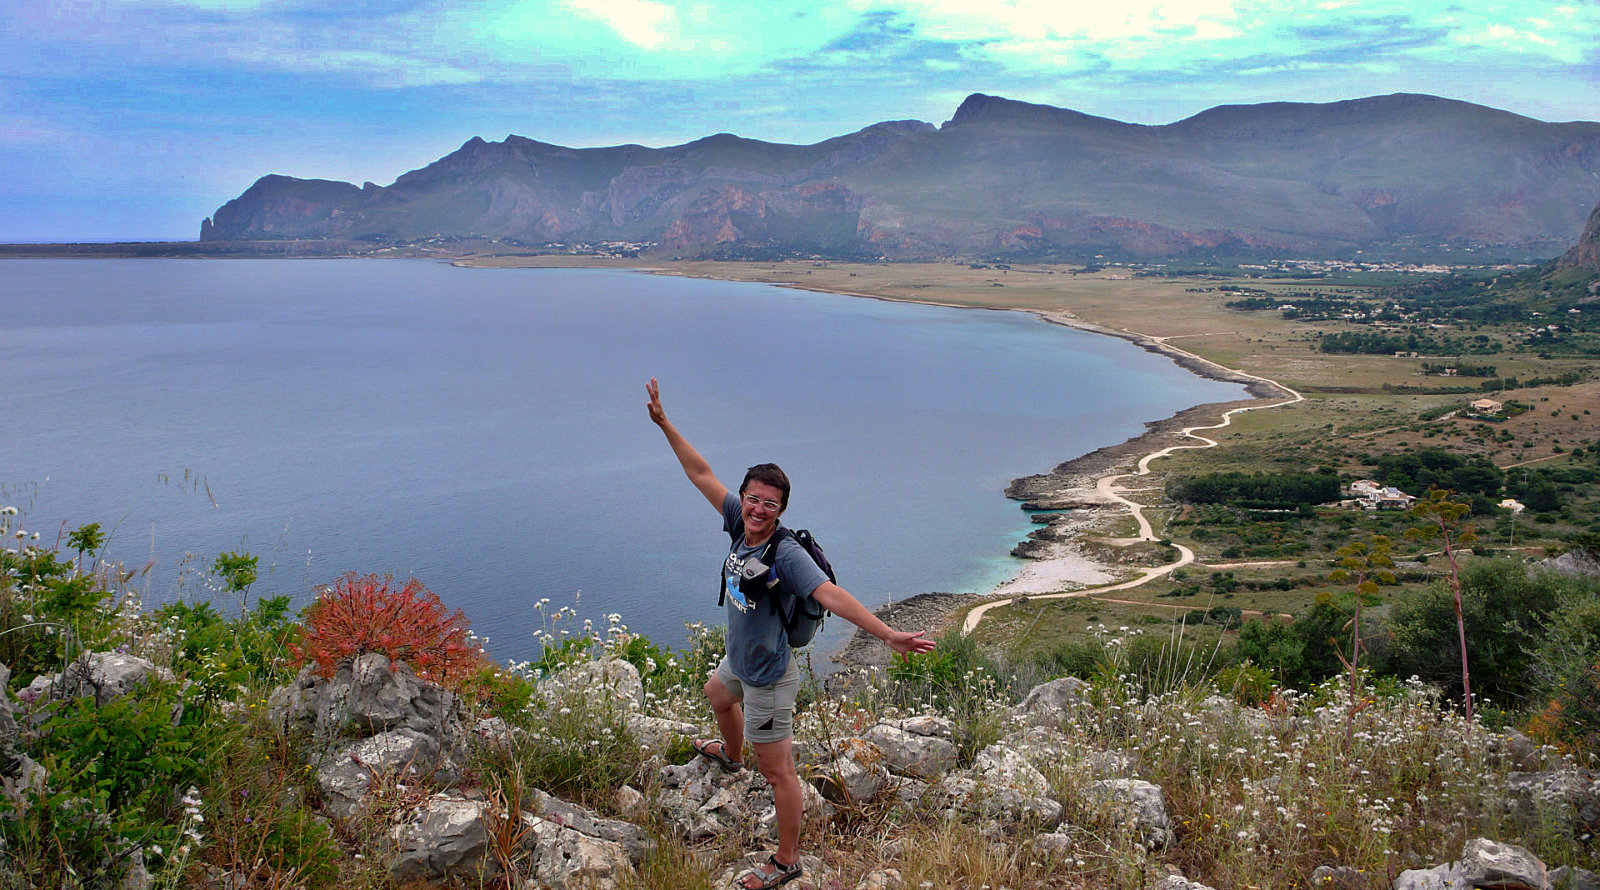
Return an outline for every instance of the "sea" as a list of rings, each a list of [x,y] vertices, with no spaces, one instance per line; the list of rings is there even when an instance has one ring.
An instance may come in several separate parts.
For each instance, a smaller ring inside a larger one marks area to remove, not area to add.
[[[1241,386],[1200,378],[1125,341],[1050,324],[1022,312],[948,308],[622,270],[461,268],[431,260],[0,260],[0,501],[47,546],[88,522],[110,532],[103,556],[139,573],[130,583],[148,609],[177,599],[209,601],[229,615],[268,595],[289,595],[298,607],[347,571],[415,577],[466,618],[497,660],[536,658],[539,634],[617,623],[667,646],[683,646],[689,624],[718,622],[716,576],[728,543],[719,515],[689,483],[645,409],[647,380],[658,377],[666,413],[732,488],[752,463],[779,462],[795,485],[784,523],[815,532],[847,589],[871,607],[927,592],[986,592],[1021,568],[1009,551],[1035,526],[1004,490],[1010,481],[1142,432],[1143,424],[1196,404],[1240,398]],[[261,577],[245,595],[224,592],[207,571],[220,552],[255,554]],[[834,618],[818,646],[841,645],[850,626]]]

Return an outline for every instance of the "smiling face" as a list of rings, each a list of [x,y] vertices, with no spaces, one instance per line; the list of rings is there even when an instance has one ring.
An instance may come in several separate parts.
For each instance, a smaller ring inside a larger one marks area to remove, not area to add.
[[[752,479],[747,481],[741,492],[741,511],[745,526],[745,543],[751,546],[764,542],[775,530],[783,509],[784,493],[777,487],[761,481]]]

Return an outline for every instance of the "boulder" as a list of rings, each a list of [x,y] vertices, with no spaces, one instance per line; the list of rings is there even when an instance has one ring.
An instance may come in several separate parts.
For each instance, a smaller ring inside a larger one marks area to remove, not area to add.
[[[967,774],[950,774],[929,789],[941,795],[946,808],[950,815],[968,814],[995,821],[1004,825],[1029,824],[1052,828],[1060,824],[1065,808],[1052,797],[1031,794],[1001,785],[994,785]]]
[[[890,779],[885,754],[875,743],[860,738],[848,737],[838,741],[815,761],[808,755],[803,775],[828,801],[851,805],[870,800],[886,787]]]
[[[395,825],[389,833],[395,847],[389,863],[390,875],[398,881],[440,879],[449,875],[481,874],[496,867],[490,852],[489,804],[485,801],[468,799],[453,795],[434,795],[412,812],[410,818]]]
[[[327,755],[317,771],[317,779],[326,812],[340,820],[349,820],[363,810],[365,799],[376,783],[387,781],[400,783],[434,777],[445,764],[437,740],[410,729],[399,729],[366,739]]]
[[[526,868],[543,887],[612,888],[632,874],[633,864],[641,861],[652,849],[644,830],[632,824],[603,819],[576,805],[536,791],[533,807],[516,815],[516,850],[512,853],[521,868]],[[399,881],[479,881],[501,870],[494,848],[498,817],[491,803],[453,793],[433,795],[389,832],[395,848],[389,864],[391,876]]]
[[[459,701],[453,693],[418,677],[405,662],[392,662],[380,653],[367,653],[340,667],[332,678],[320,677],[308,666],[289,684],[274,691],[269,700],[269,715],[282,730],[308,729],[319,740],[343,736],[365,737],[402,727],[434,738],[451,747],[464,737]]]
[[[1492,887],[1498,890],[1518,890],[1523,887],[1532,890],[1545,890],[1549,885],[1547,870],[1544,864],[1524,848],[1487,839],[1480,838],[1467,841],[1457,867],[1471,887]]]
[[[392,662],[380,653],[369,653],[356,658],[350,668],[350,684],[344,719],[347,728],[364,736],[404,727],[439,739],[448,720],[459,719],[457,700],[453,693],[417,677],[409,665],[402,662]]]
[[[880,723],[868,729],[863,737],[881,750],[886,767],[895,773],[930,780],[937,780],[957,766],[958,750],[953,742],[939,736],[916,734],[886,723]]]
[[[1081,706],[1087,701],[1088,683],[1076,677],[1063,677],[1034,687],[1012,711],[1014,718],[1023,722],[1044,725],[1058,725],[1067,713]]]
[[[952,719],[940,716],[924,715],[915,717],[884,721],[888,725],[914,735],[938,738],[953,742],[959,742],[959,734]]]
[[[621,844],[589,836],[549,820],[533,817],[529,821],[529,834],[523,844],[530,844],[533,852],[533,875],[539,886],[588,890],[612,890],[625,882],[631,882],[634,873],[628,852]]]
[[[632,862],[639,863],[654,850],[654,845],[644,829],[630,822],[603,818],[580,806],[557,798],[545,792],[536,790],[524,811],[590,837],[618,844],[626,851]]]
[[[24,754],[13,754],[7,767],[0,779],[0,794],[20,813],[28,807],[30,796],[42,795],[45,791],[48,774],[44,767]]]
[[[102,706],[127,693],[139,684],[153,680],[172,683],[175,679],[171,671],[157,666],[148,660],[125,653],[111,652],[107,653],[87,652],[69,665],[60,675],[36,678],[20,696],[26,701],[34,701],[47,696],[61,701],[86,696],[93,697],[97,706]]]
[[[1145,850],[1154,851],[1170,846],[1175,839],[1171,820],[1164,803],[1164,794],[1160,787],[1145,781],[1133,779],[1107,779],[1089,783],[1085,788],[1085,795],[1090,799],[1108,808],[1119,823],[1133,829]]]
[[[692,739],[705,736],[695,724],[637,713],[631,713],[626,716],[626,724],[630,733],[639,744],[650,751],[663,752],[669,749],[680,739]]]
[[[903,876],[896,868],[884,868],[868,872],[856,886],[854,890],[901,890],[905,886]]]
[[[1046,777],[1015,750],[997,743],[989,746],[979,753],[972,768],[973,776],[991,786],[1010,789],[1029,796],[1042,797],[1050,795],[1052,790]]]
[[[1077,847],[1077,841],[1070,832],[1062,831],[1058,830],[1037,835],[1032,841],[1030,846],[1034,854],[1045,860],[1060,862],[1071,858]]]
[[[1467,842],[1458,861],[1426,869],[1415,869],[1402,872],[1391,885],[1393,890],[1472,890],[1476,888],[1493,888],[1497,890],[1547,890],[1550,886],[1549,876],[1543,863],[1523,848],[1478,837]]]

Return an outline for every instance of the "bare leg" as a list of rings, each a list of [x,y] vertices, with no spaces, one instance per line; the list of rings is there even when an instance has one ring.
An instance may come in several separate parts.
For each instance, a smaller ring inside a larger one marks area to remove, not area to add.
[[[724,753],[729,759],[737,762],[743,760],[744,730],[744,717],[740,699],[735,698],[717,676],[713,675],[705,684],[703,689],[711,705],[723,741]]]
[[[799,840],[803,818],[803,795],[795,764],[791,737],[776,742],[751,744],[757,755],[759,770],[772,787],[776,809],[779,839],[776,859],[785,866],[795,864],[799,858]]]

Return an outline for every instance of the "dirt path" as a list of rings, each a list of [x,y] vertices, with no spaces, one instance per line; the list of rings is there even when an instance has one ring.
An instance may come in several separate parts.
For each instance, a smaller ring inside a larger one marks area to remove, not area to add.
[[[1199,435],[1197,431],[1219,430],[1230,426],[1234,415],[1249,411],[1277,408],[1304,401],[1304,395],[1277,381],[1231,369],[1171,345],[1168,337],[1149,337],[1124,328],[1124,333],[1160,344],[1164,349],[1184,355],[1190,362],[1215,368],[1221,373],[1247,378],[1268,385],[1290,397],[1268,404],[1248,405],[1226,410],[1218,423],[1183,427],[1181,435],[1202,443],[1173,445],[1144,456],[1138,460],[1136,472],[1101,476],[1096,483],[1096,491],[1108,501],[1125,505],[1138,524],[1138,541],[1156,541],[1153,528],[1144,512],[1144,506],[1123,496],[1129,489],[1117,485],[1119,480],[1148,475],[1151,462],[1180,450],[1213,448],[1218,444],[1215,440]],[[1087,596],[1138,587],[1195,561],[1194,553],[1184,545],[1173,543],[1180,556],[1174,563],[1142,569],[1138,578],[1110,585],[1048,594],[1029,594],[1029,599],[1055,599]],[[972,633],[989,610],[1015,603],[1015,596],[985,602],[969,611],[963,624],[963,633]]]

